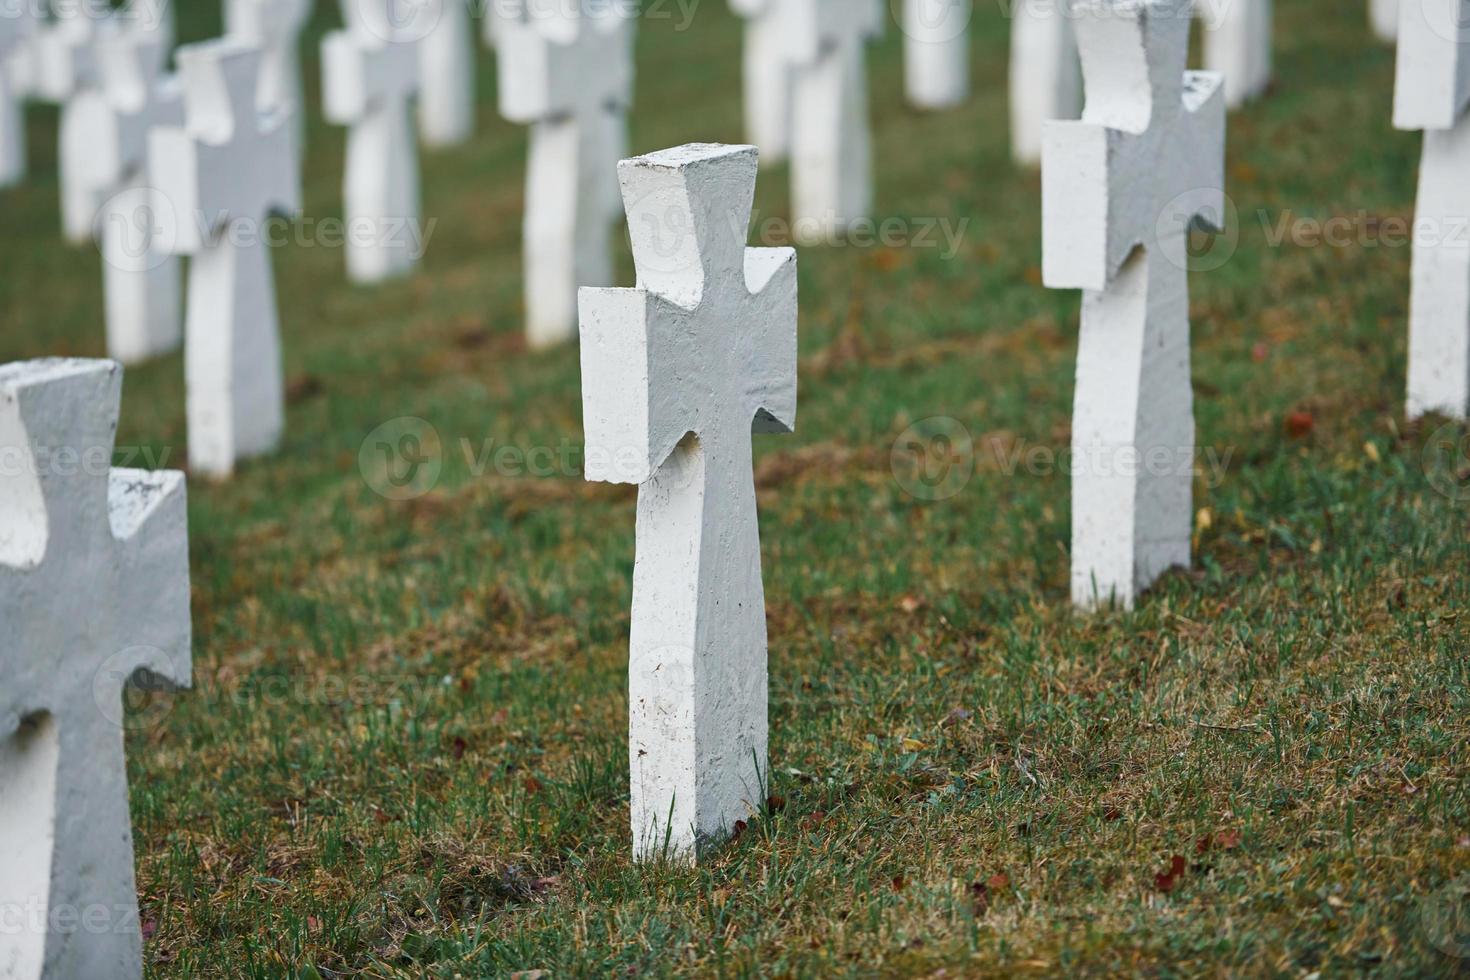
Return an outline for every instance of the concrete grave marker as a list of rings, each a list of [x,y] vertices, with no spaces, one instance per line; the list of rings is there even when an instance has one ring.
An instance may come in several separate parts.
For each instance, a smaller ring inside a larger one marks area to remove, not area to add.
[[[872,152],[865,48],[868,41],[882,34],[884,10],[883,0],[790,0],[786,28],[793,58],[792,219],[800,235],[827,235],[844,233],[856,222],[869,216],[872,206]]]
[[[1126,607],[1165,570],[1190,564],[1194,430],[1190,365],[1187,252],[1189,228],[1197,222],[1220,226],[1224,212],[1223,180],[1225,108],[1219,75],[1186,71],[1189,0],[1079,0],[1074,11],[1088,98],[1082,121],[1046,124],[1043,175],[1044,279],[1048,287],[1084,290],[1073,421],[1073,492],[1072,596],[1075,603],[1086,606],[1115,600]]]
[[[747,138],[758,147],[765,163],[785,161],[789,154],[792,120],[792,80],[785,15],[790,0],[730,0],[731,8],[745,20],[743,51],[743,104]]]
[[[1081,81],[1077,50],[1067,6],[1068,0],[1016,0],[1013,10],[1009,72],[1009,90],[1012,154],[1016,162],[1026,166],[1040,164],[1042,155],[1042,131],[1047,120],[1074,120],[1081,109]]]
[[[24,101],[30,95],[33,84],[33,40],[37,24],[29,4],[20,4],[13,9],[0,11],[0,188],[14,185],[24,178],[27,168],[27,156],[24,119]]]
[[[273,450],[279,442],[285,413],[278,317],[266,222],[271,214],[295,214],[300,208],[301,189],[289,115],[279,111],[262,115],[256,107],[261,52],[231,39],[181,47],[177,57],[185,92],[185,127],[154,130],[150,138],[150,175],[173,232],[163,236],[171,252],[190,255],[186,320],[186,373],[190,463],[193,470],[216,478],[231,475],[236,461]]]
[[[180,278],[178,258],[163,253],[155,239],[153,192],[148,186],[147,153],[149,132],[160,126],[180,126],[183,122],[182,90],[176,78],[160,76],[159,41],[136,32],[107,30],[94,42],[99,84],[76,94],[62,120],[62,159],[70,169],[65,178],[83,211],[96,215],[95,232],[103,257],[104,291],[109,356],[124,363],[136,363],[175,350],[182,338]]]
[[[1198,11],[1205,25],[1203,34],[1204,64],[1207,70],[1223,74],[1227,107],[1234,109],[1265,94],[1271,85],[1273,70],[1273,0],[1199,0]]]
[[[0,931],[0,962],[6,977],[141,979],[142,941],[138,912],[124,743],[124,685],[183,688],[191,684],[190,596],[185,489],[182,473],[111,469],[122,370],[111,362],[52,359],[0,366],[0,451],[11,464],[0,478],[0,678],[0,908],[7,910],[7,928]]]
[[[1425,131],[1418,184],[1410,311],[1407,413],[1412,419],[1433,411],[1463,420],[1470,408],[1470,248],[1464,225],[1470,210],[1470,181],[1466,177],[1470,161],[1470,99],[1470,0],[1417,0],[1405,7],[1399,30],[1394,120],[1396,129]]]
[[[446,147],[462,144],[473,136],[475,128],[475,56],[469,4],[477,0],[431,0],[416,16],[423,21],[423,38],[419,42],[419,124],[421,137],[427,146]]]
[[[933,110],[952,108],[966,102],[970,93],[970,55],[969,24],[973,13],[972,0],[903,0],[903,32],[905,36],[905,82],[908,101],[917,108]]]
[[[349,277],[357,283],[375,283],[410,272],[420,259],[418,234],[421,212],[418,152],[409,109],[419,90],[418,44],[398,26],[397,0],[341,0],[346,29],[329,34],[322,42],[324,114],[329,122],[349,127],[344,190],[344,209],[348,225],[347,262]]]
[[[639,485],[630,651],[630,749],[633,839],[637,859],[691,859],[761,807],[767,779],[767,640],[752,459],[752,433],[791,432],[796,414],[797,332],[796,258],[793,250],[745,248],[757,171],[756,148],[695,144],[625,161],[619,167],[639,282],[637,289],[584,289],[581,294],[581,355],[588,480]]]
[[[300,62],[300,36],[311,13],[312,0],[227,0],[225,7],[226,34],[262,50],[260,85],[257,94],[257,108],[266,113],[285,112],[291,115],[298,160],[304,156],[306,110]]]
[[[545,347],[575,338],[577,287],[609,284],[612,278],[609,236],[621,213],[614,176],[618,159],[627,152],[626,114],[631,103],[633,80],[633,22],[615,11],[600,16],[571,14],[563,4],[541,14],[523,8],[514,16],[503,16],[499,26],[500,111],[507,120],[531,126],[523,238],[527,338],[532,347]]]

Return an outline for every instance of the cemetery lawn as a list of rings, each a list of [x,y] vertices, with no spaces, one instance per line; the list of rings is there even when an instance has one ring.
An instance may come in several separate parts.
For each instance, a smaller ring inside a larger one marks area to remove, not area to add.
[[[520,339],[519,243],[525,132],[496,117],[490,59],[481,59],[481,135],[469,147],[424,157],[426,213],[437,222],[421,275],[376,289],[348,287],[340,249],[293,243],[276,253],[291,403],[285,448],[222,486],[190,480],[197,689],[134,704],[129,762],[147,961],[155,977],[770,975],[1456,975],[1449,885],[1470,873],[1470,625],[1463,429],[1402,419],[1409,253],[1399,223],[1412,216],[1419,137],[1390,130],[1392,51],[1372,43],[1359,8],[1307,0],[1278,9],[1279,83],[1270,99],[1230,118],[1228,188],[1240,214],[1227,263],[1193,278],[1194,367],[1202,466],[1195,570],[1171,575],[1132,611],[1078,617],[1068,604],[1069,486],[1065,470],[1079,296],[1040,288],[1039,176],[1011,168],[1006,141],[1006,21],[978,4],[974,100],[959,112],[922,116],[903,107],[896,31],[872,53],[879,216],[907,219],[915,245],[803,249],[799,433],[756,440],[771,646],[770,805],[700,869],[631,866],[627,812],[625,672],[635,492],[583,483],[577,350],[528,353]],[[54,109],[31,111],[33,180],[0,196],[0,355],[102,355],[100,259],[64,246],[58,231]],[[722,3],[703,3],[685,32],[676,4],[643,22],[634,147],[740,138],[739,28]],[[119,462],[186,461],[181,356],[127,374]],[[359,471],[359,449],[376,426],[402,415],[425,418],[439,434],[443,469],[434,491],[407,502],[383,499]],[[953,418],[973,438],[973,475],[956,444],[958,494],[933,501],[895,445],[908,427],[931,416]],[[340,213],[343,133],[312,118],[303,240]],[[787,215],[786,168],[767,167],[757,193],[760,219]],[[928,217],[967,223],[956,254],[924,245]],[[214,4],[182,9],[184,40],[210,36]],[[1337,216],[1335,244],[1312,244],[1313,221]],[[634,275],[620,244],[620,282]]]

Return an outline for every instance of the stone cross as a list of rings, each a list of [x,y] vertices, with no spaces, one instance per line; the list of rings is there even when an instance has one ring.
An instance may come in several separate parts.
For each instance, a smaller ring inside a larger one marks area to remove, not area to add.
[[[1424,136],[1417,194],[1415,238],[1412,257],[1407,412],[1412,419],[1433,411],[1462,420],[1470,409],[1470,247],[1464,231],[1466,216],[1470,214],[1470,181],[1465,180],[1470,163],[1470,41],[1470,0],[1423,0],[1407,9],[1400,25],[1393,124],[1399,130],[1423,130]]]
[[[905,36],[905,81],[909,103],[920,109],[939,110],[955,107],[965,102],[970,95],[970,57],[969,26],[973,11],[972,0],[905,0],[903,11],[903,32]]]
[[[373,283],[409,273],[419,261],[417,228],[422,218],[418,153],[409,107],[419,88],[417,43],[400,32],[396,0],[341,0],[346,29],[329,34],[322,41],[324,114],[329,122],[349,127],[344,188],[344,206],[348,227],[346,255],[349,278],[358,283]]]
[[[1198,11],[1205,24],[1203,35],[1204,63],[1207,70],[1223,74],[1227,107],[1234,109],[1265,94],[1272,81],[1273,0],[1199,0]]]
[[[24,178],[27,168],[24,116],[24,101],[30,93],[33,82],[32,55],[31,50],[36,23],[29,5],[23,3],[0,13],[0,188],[16,185]]]
[[[293,149],[290,117],[281,111],[263,115],[256,107],[260,50],[229,39],[179,48],[177,58],[184,86],[185,126],[155,130],[150,137],[150,176],[175,230],[163,236],[173,253],[191,255],[187,292],[185,369],[191,469],[212,477],[229,477],[238,460],[274,450],[283,427],[284,399],[278,317],[266,219],[273,214],[294,214],[300,209],[300,177]]]
[[[581,294],[581,355],[588,480],[639,485],[630,651],[630,754],[633,843],[638,860],[693,859],[761,807],[768,782],[767,639],[752,458],[752,434],[794,431],[797,390],[797,276],[793,250],[745,248],[757,172],[756,148],[694,144],[622,162],[619,169],[640,287],[633,289],[584,289]]]
[[[1081,81],[1077,50],[1067,6],[1069,0],[1016,0],[1012,10],[1009,80],[1010,128],[1013,160],[1024,166],[1040,165],[1042,155],[1042,132],[1046,120],[1075,120],[1081,109]]]
[[[0,507],[0,678],[0,908],[7,910],[7,928],[0,931],[0,963],[7,978],[142,978],[142,957],[124,745],[125,727],[139,722],[124,715],[123,687],[184,688],[191,684],[190,592],[184,479],[182,473],[110,469],[121,385],[121,369],[111,362],[51,359],[0,366],[0,451],[9,462]]]
[[[817,236],[845,233],[856,221],[868,217],[872,206],[872,147],[869,119],[865,47],[868,40],[882,35],[884,6],[880,0],[788,0],[792,4],[787,25],[793,56],[792,214],[795,226]]]
[[[182,340],[179,259],[163,252],[154,239],[156,206],[147,179],[147,137],[154,128],[183,124],[182,90],[176,77],[161,77],[159,42],[137,32],[105,31],[95,44],[100,84],[76,95],[63,119],[61,158],[70,169],[64,178],[88,213],[96,214],[96,232],[103,258],[105,309],[109,356],[124,363],[138,363],[175,349]]]
[[[1376,37],[1385,42],[1391,43],[1397,40],[1400,8],[1400,0],[1370,0],[1370,24]]]
[[[1166,569],[1190,564],[1194,438],[1189,337],[1188,234],[1195,224],[1222,225],[1225,108],[1219,75],[1185,71],[1190,23],[1187,0],[1077,0],[1074,16],[1088,95],[1082,120],[1046,124],[1043,175],[1044,280],[1048,287],[1083,290],[1072,438],[1073,458],[1072,597],[1085,607],[1115,601],[1126,607]]]
[[[423,21],[419,46],[419,131],[424,144],[433,147],[446,147],[462,144],[473,136],[475,129],[475,51],[469,4],[476,0],[430,0],[415,10],[415,16]]]
[[[76,111],[78,99],[101,84],[102,80],[96,47],[100,40],[121,34],[152,43],[148,48],[159,61],[152,69],[160,73],[172,45],[172,18],[167,4],[137,3],[114,11],[102,0],[54,0],[54,20],[43,27],[35,40],[37,87],[42,98],[62,105],[60,156],[61,193],[63,234],[70,243],[81,245],[93,241],[97,216],[94,196],[84,187],[77,186],[71,176],[86,170],[86,163],[73,157],[84,148],[77,144],[68,145],[64,135],[68,127],[68,116]]]
[[[306,117],[299,49],[300,36],[311,13],[312,0],[227,0],[225,7],[226,34],[262,49],[260,85],[257,95],[257,108],[266,113],[289,112],[294,124],[294,136],[298,159],[304,158]]]
[[[633,95],[633,21],[613,12],[603,17],[570,12],[563,4],[546,14],[534,15],[523,8],[517,16],[504,16],[499,25],[500,113],[510,121],[530,126],[523,240],[527,339],[531,347],[547,347],[576,337],[577,287],[610,284],[612,276],[609,236],[621,213],[613,174],[627,147],[626,115]]]
[[[790,42],[785,29],[784,9],[789,0],[730,0],[731,8],[745,20],[743,51],[744,118],[747,138],[758,147],[764,163],[775,163],[787,159],[791,137],[791,64],[786,52]]]

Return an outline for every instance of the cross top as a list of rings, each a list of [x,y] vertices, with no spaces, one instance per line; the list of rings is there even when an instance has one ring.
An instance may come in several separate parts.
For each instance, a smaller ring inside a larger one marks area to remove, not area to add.
[[[630,106],[633,82],[632,31],[626,17],[615,11],[600,15],[569,13],[561,5],[541,14],[521,7],[518,15],[499,14],[499,47],[502,114],[510,121],[523,124]]]
[[[394,0],[343,0],[342,7],[347,31],[328,36],[323,56],[329,81],[324,88],[324,113],[333,123],[348,124],[359,120],[380,106],[407,102],[419,92],[420,84],[417,46],[396,27]]]
[[[587,479],[644,484],[689,432],[715,444],[738,438],[748,443],[750,431],[785,432],[794,430],[796,403],[796,259],[793,249],[745,248],[757,171],[755,147],[694,144],[621,162],[619,172],[638,276],[637,289],[583,289],[582,296],[584,411],[588,448]]]
[[[815,62],[829,51],[861,44],[868,40],[881,37],[884,31],[884,6],[880,0],[776,0],[786,4],[783,13],[792,56],[797,63],[808,64]]]
[[[12,10],[0,14],[0,59],[7,57],[11,52],[30,40],[36,24],[28,4],[20,4]],[[0,78],[0,85],[4,85],[4,80]]]
[[[271,40],[286,37],[294,37],[303,27],[311,11],[311,0],[231,0],[226,6],[227,33],[252,38]]]
[[[124,111],[138,112],[144,109],[152,99],[157,83],[162,75],[165,58],[162,40],[133,32],[116,32],[99,40],[95,50],[102,90],[109,103]]]
[[[185,492],[182,473],[110,469],[121,386],[121,369],[112,362],[51,359],[0,366],[0,447],[9,462],[0,481],[0,649],[0,741],[10,740],[3,761],[8,806],[0,806],[0,904],[10,908],[106,908],[117,927],[102,930],[22,929],[0,933],[0,960],[17,976],[140,976],[141,966],[123,745],[122,689],[129,680],[182,688],[191,682],[188,566]]]
[[[1393,125],[1400,130],[1452,130],[1470,103],[1470,0],[1422,0],[1405,4],[1398,37],[1394,116]]]
[[[228,221],[261,219],[272,213],[295,213],[300,207],[300,184],[286,111],[258,112],[255,96],[261,57],[258,48],[228,38],[179,48],[177,58],[184,91],[184,128],[162,129],[150,134],[150,157],[154,183],[169,205],[175,221],[173,251],[188,254],[200,251]]]
[[[1160,121],[1179,115],[1188,59],[1188,46],[1193,0],[1083,0],[1072,5],[1081,32],[1090,36],[1090,43],[1080,44],[1086,94],[1084,120],[1127,132],[1140,133],[1151,127],[1154,111],[1161,113]]]
[[[1049,288],[1105,289],[1136,248],[1167,250],[1170,263],[1185,273],[1187,233],[1196,222],[1222,229],[1224,212],[1223,171],[1224,100],[1222,78],[1216,73],[1186,72],[1190,0],[1081,0],[1072,7],[1086,86],[1086,106],[1081,121],[1050,121],[1044,129],[1044,155],[1049,164],[1043,170],[1044,279]]]

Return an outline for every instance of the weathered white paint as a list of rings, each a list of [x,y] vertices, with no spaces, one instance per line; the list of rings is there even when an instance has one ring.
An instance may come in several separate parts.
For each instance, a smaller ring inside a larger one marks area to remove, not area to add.
[[[903,31],[905,38],[905,86],[909,102],[920,109],[939,110],[955,107],[965,102],[970,96],[970,49],[969,26],[973,11],[972,0],[903,0]]]
[[[160,75],[159,41],[132,31],[105,31],[93,44],[100,84],[76,94],[62,119],[61,141],[65,184],[71,188],[80,207],[96,216],[95,232],[102,254],[108,355],[128,365],[173,351],[183,339],[179,259],[164,253],[155,239],[156,202],[148,184],[147,161],[148,135],[154,128],[183,124],[182,89],[177,77]]]
[[[751,432],[791,432],[795,425],[797,362],[797,276],[793,250],[745,248],[757,172],[756,148],[694,144],[622,162],[619,170],[638,276],[637,289],[582,289],[581,354],[588,480],[640,485],[630,658],[630,751],[633,841],[637,859],[692,859],[760,807],[767,782],[767,643],[751,443]]]
[[[194,471],[213,477],[227,477],[238,460],[272,451],[279,442],[285,413],[277,303],[264,220],[271,214],[294,214],[300,210],[301,189],[289,115],[280,111],[261,113],[256,107],[260,51],[235,41],[225,40],[179,48],[177,59],[185,90],[185,126],[155,130],[150,136],[150,175],[173,227],[163,237],[173,252],[190,256],[186,321],[186,372],[190,465]]]
[[[349,127],[344,188],[344,209],[349,230],[346,258],[349,278],[356,283],[373,283],[409,273],[420,259],[417,229],[422,221],[418,151],[410,117],[410,104],[419,90],[418,43],[396,26],[393,0],[341,0],[346,29],[329,34],[322,41],[324,115],[329,122]]]
[[[139,4],[137,9],[111,10],[99,0],[57,0],[52,20],[35,37],[37,91],[43,99],[62,105],[59,162],[63,234],[70,243],[80,245],[93,241],[97,216],[95,196],[74,181],[74,175],[86,172],[87,162],[75,159],[75,153],[85,152],[85,145],[66,140],[70,115],[77,111],[78,101],[103,82],[96,48],[101,39],[123,35],[150,43],[147,49],[154,52],[158,61],[150,70],[160,74],[167,58],[173,39],[171,9],[166,5]]]
[[[1265,94],[1270,87],[1273,73],[1273,0],[1199,0],[1197,9],[1204,24],[1203,40],[1205,69],[1224,75],[1226,105],[1233,110]]]
[[[257,108],[266,113],[287,112],[293,121],[293,136],[298,160],[304,159],[306,110],[300,62],[300,36],[311,13],[312,0],[225,0],[226,34],[262,49],[260,85],[257,94]]]
[[[1225,108],[1219,75],[1186,71],[1189,0],[1078,0],[1074,14],[1088,96],[1082,121],[1046,124],[1043,175],[1044,279],[1047,287],[1084,290],[1073,421],[1073,497],[1072,590],[1074,602],[1085,607],[1114,600],[1126,607],[1165,570],[1190,564],[1194,427],[1190,368],[1187,233],[1194,222],[1220,226],[1224,212],[1223,184]]]
[[[868,217],[872,208],[872,151],[865,44],[883,33],[885,7],[881,0],[789,0],[791,6],[786,15],[793,62],[792,217],[799,234],[822,236],[845,233],[857,221]]]
[[[123,687],[131,681],[150,688],[190,686],[192,669],[185,484],[181,473],[110,469],[121,387],[121,368],[103,361],[45,360],[0,366],[0,452],[9,462],[0,479],[0,686],[0,908],[7,910],[7,929],[0,929],[0,970],[6,978],[138,980],[143,974],[124,746]]]
[[[783,162],[789,155],[792,120],[792,98],[791,63],[788,51],[790,44],[785,24],[785,8],[790,0],[730,0],[731,8],[745,20],[743,56],[744,115],[747,138],[759,148],[763,160],[767,163]]]
[[[430,0],[424,13],[418,15],[426,21],[423,38],[419,43],[419,127],[423,142],[430,147],[447,147],[462,144],[473,136],[475,129],[475,51],[469,4],[478,0]]]
[[[15,9],[0,16],[0,188],[12,186],[24,179],[27,171],[27,151],[24,123],[24,102],[33,89],[34,57],[32,51],[37,23],[29,4],[21,4]]]
[[[1009,72],[1009,94],[1012,152],[1014,160],[1026,167],[1041,163],[1043,126],[1047,120],[1074,120],[1081,110],[1081,80],[1077,49],[1065,0],[1017,0],[1013,7]]]
[[[1470,0],[1412,0],[1405,8],[1399,32],[1394,125],[1401,130],[1424,130],[1424,143],[1418,189],[1412,271],[1407,409],[1411,419],[1432,412],[1465,419],[1470,403],[1470,244],[1463,230],[1470,208],[1470,112]]]
[[[1400,11],[1400,0],[1369,0],[1369,11],[1370,25],[1375,36],[1386,43],[1391,43],[1397,40]]]
[[[621,213],[614,176],[627,145],[626,115],[633,95],[633,22],[614,11],[605,16],[576,15],[575,9],[559,3],[540,17],[524,10],[501,21],[499,53],[500,111],[507,120],[531,126],[523,238],[527,340],[533,348],[571,341],[576,335],[577,287],[610,284],[612,276],[609,236]]]

